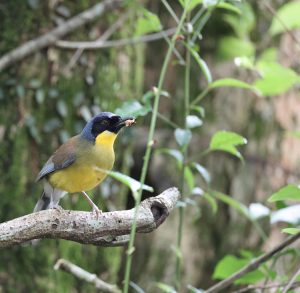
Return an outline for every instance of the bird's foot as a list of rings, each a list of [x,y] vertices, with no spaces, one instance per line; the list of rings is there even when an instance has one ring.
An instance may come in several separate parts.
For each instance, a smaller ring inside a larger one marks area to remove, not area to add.
[[[60,212],[64,211],[64,209],[59,205],[55,205],[57,206],[53,206],[52,209],[54,209]]]

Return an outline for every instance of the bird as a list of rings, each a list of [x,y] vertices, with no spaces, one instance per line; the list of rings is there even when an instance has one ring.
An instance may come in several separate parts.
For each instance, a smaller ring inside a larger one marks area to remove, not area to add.
[[[119,132],[124,126],[128,127],[136,123],[134,117],[121,118],[120,116],[110,112],[101,112],[88,121],[81,133],[69,139],[56,150],[43,167],[36,178],[36,182],[43,181],[43,191],[33,211],[36,212],[47,209],[60,208],[59,201],[68,193],[81,193],[91,206],[94,213],[98,215],[103,213],[92,200],[86,192],[94,188],[104,180],[108,173],[112,168],[115,160],[114,143]]]

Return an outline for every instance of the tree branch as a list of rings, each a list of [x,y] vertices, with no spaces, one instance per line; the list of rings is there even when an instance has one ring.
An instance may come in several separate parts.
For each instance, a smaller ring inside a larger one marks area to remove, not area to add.
[[[109,212],[101,214],[98,218],[92,212],[74,211],[59,209],[52,209],[34,213],[0,224],[0,248],[9,247],[26,242],[33,239],[48,238],[70,240],[84,244],[92,244],[102,246],[114,246],[124,244],[128,239],[128,235],[130,231],[134,216],[134,209],[121,211]],[[168,216],[170,212],[174,207],[180,196],[178,189],[173,187],[168,189],[158,196],[149,198],[143,201],[139,207],[137,222],[137,231],[143,233],[151,232],[160,226]]]
[[[70,49],[87,49],[91,50],[92,49],[96,49],[112,47],[118,47],[128,45],[132,45],[137,43],[150,42],[165,38],[166,37],[172,35],[176,32],[176,27],[168,29],[167,30],[146,35],[140,36],[141,37],[128,38],[116,40],[109,40],[107,41],[99,40],[87,42],[79,42],[65,41],[61,40],[56,42],[55,45],[61,48]]]
[[[83,280],[90,283],[93,283],[97,289],[101,290],[101,292],[116,293],[121,293],[121,290],[115,285],[110,284],[105,282],[97,277],[97,275],[90,273],[78,266],[68,261],[63,259],[59,259],[56,263],[54,267],[55,270],[61,269],[62,270],[70,273],[79,279]]]
[[[280,284],[276,284],[258,285],[250,285],[246,287],[240,289],[232,292],[230,293],[242,293],[250,291],[253,292],[253,290],[260,290],[276,288],[279,289],[286,285],[287,285],[287,283],[284,283]],[[296,288],[300,287],[300,282],[295,282],[291,285],[290,289],[295,288]]]
[[[4,55],[0,60],[0,72],[11,64],[21,60],[26,57],[48,46],[53,44],[61,38],[67,34],[73,31],[79,27],[92,21],[103,14],[107,11],[120,7],[123,3],[123,0],[106,0],[97,4],[91,8],[75,16],[68,20],[49,32],[37,38],[26,43]]]
[[[282,293],[286,293],[290,290],[288,289],[291,289],[296,280],[296,279],[300,273],[300,268],[297,268],[297,269],[290,279],[287,284],[282,291]]]
[[[269,260],[270,259],[279,252],[300,238],[300,232],[288,238],[270,251],[253,260],[247,265],[243,268],[229,277],[223,280],[206,290],[205,293],[213,293],[218,292],[223,289],[228,287],[229,286],[244,275],[256,269],[263,263]]]
[[[96,41],[106,41],[117,29],[121,27],[125,20],[128,18],[129,14],[130,13],[128,13],[121,15],[116,22],[111,25]],[[75,52],[71,59],[65,68],[64,71],[65,74],[74,66],[84,51],[84,49],[82,48],[78,48]]]

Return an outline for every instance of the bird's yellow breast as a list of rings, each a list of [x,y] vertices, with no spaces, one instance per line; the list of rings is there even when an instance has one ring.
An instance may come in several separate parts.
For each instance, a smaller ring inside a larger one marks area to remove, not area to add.
[[[87,191],[94,188],[96,186],[107,176],[106,172],[100,171],[103,170],[109,171],[113,166],[115,157],[113,147],[114,142],[116,138],[117,134],[107,131],[105,131],[98,135],[93,145],[89,142],[80,142],[77,148],[76,159],[74,163],[66,168],[53,172],[49,177],[49,181],[52,186],[71,193],[83,191]]]

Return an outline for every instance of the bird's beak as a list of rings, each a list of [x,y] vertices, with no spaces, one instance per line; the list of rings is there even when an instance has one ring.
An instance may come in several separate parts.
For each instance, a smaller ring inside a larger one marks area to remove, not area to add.
[[[133,126],[131,125],[135,124],[135,118],[133,117],[128,117],[120,119],[118,123],[116,124],[114,128],[114,132],[116,133],[125,126],[126,127]]]
[[[135,118],[133,117],[125,117],[127,118],[122,118],[119,122],[117,126],[119,129],[125,126],[128,127],[133,125],[134,123],[135,125]]]

